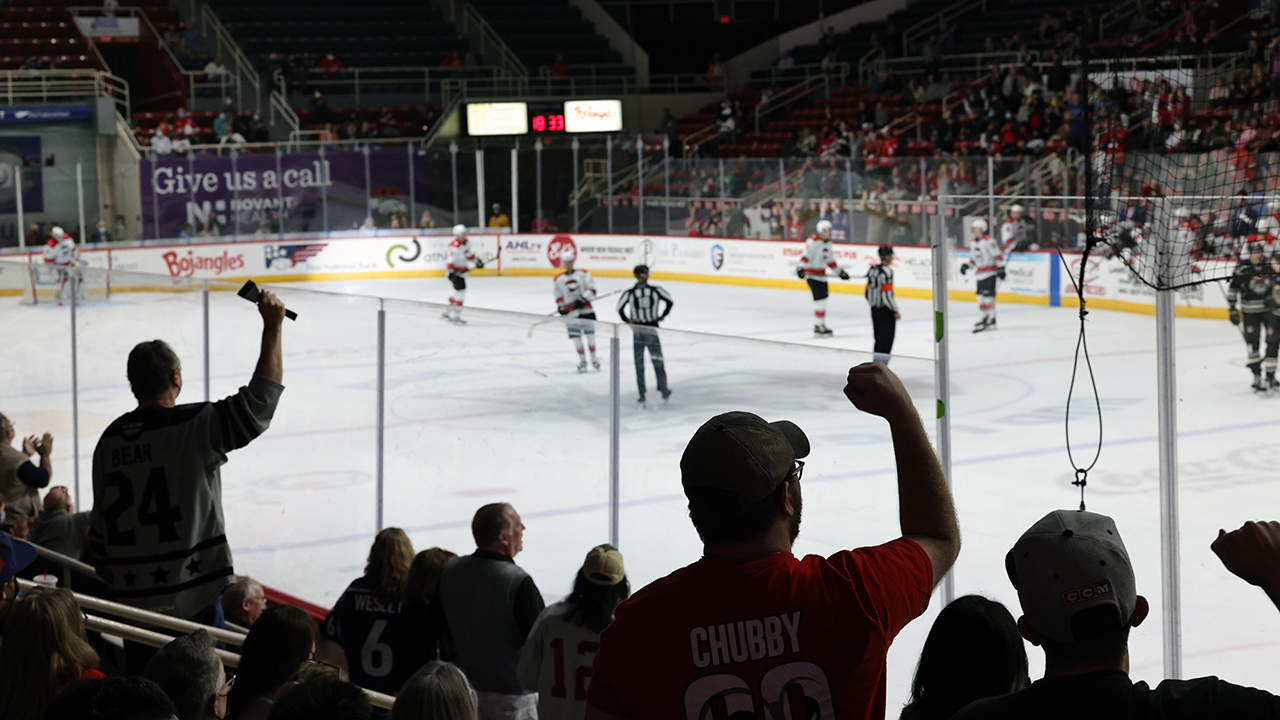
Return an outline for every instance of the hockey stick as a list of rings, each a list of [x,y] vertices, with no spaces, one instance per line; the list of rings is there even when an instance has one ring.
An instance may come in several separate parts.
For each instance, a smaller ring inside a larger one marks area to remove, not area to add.
[[[528,330],[527,337],[531,339],[535,328],[539,326],[556,320],[563,316],[558,310],[551,313],[544,319],[534,323]],[[624,292],[623,290],[617,290],[593,297],[591,302]]]

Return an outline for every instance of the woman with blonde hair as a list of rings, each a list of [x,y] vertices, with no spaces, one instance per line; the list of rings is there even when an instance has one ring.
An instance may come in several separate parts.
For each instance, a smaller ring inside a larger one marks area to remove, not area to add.
[[[478,696],[463,672],[454,664],[438,660],[428,663],[409,679],[399,693],[388,720],[478,720]]]
[[[395,629],[400,617],[411,564],[414,558],[413,545],[401,528],[387,528],[377,534],[370,551],[363,576],[351,583],[328,614],[321,630],[322,639],[341,647],[351,682],[367,689],[393,695],[399,688],[399,682],[410,669],[398,674],[397,669],[404,664],[402,657],[407,651],[405,638]]]
[[[85,638],[82,613],[71,590],[35,588],[18,599],[5,624],[4,642],[0,647],[0,707],[6,720],[38,720],[43,717],[54,698],[65,686],[79,679],[104,677],[97,669],[99,658]]]

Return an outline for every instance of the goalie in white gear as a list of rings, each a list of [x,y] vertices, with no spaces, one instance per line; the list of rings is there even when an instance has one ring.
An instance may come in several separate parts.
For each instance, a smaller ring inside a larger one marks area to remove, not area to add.
[[[466,291],[466,275],[470,271],[472,262],[477,269],[484,268],[484,262],[476,256],[469,242],[466,225],[458,224],[453,227],[454,239],[449,246],[449,259],[447,265],[447,276],[455,289],[449,299],[449,306],[443,314],[444,318],[456,324],[465,324],[461,317]]]
[[[575,269],[575,254],[570,248],[561,252],[560,259],[564,272],[554,278],[554,289],[558,312],[565,317],[568,336],[574,343],[579,359],[577,371],[587,372],[587,361],[584,349],[584,334],[591,363],[595,370],[600,370],[601,366],[596,356],[594,324],[596,317],[591,302],[597,296],[593,278],[585,271]]]
[[[836,262],[831,240],[832,224],[827,220],[819,220],[816,227],[816,235],[809,237],[806,242],[806,248],[796,268],[797,276],[806,281],[811,291],[814,303],[814,315],[815,319],[814,332],[816,336],[829,336],[833,333],[827,326],[825,321],[827,300],[829,294],[827,276],[834,274],[845,280],[849,279],[849,273]]]
[[[982,318],[974,327],[974,333],[996,328],[996,299],[997,281],[1005,278],[1005,260],[1000,244],[986,234],[988,227],[986,220],[978,218],[971,222],[972,236],[970,243],[970,259],[960,267],[961,274],[965,274],[971,270],[975,272],[977,299]]]
[[[53,226],[50,231],[50,235],[42,252],[44,261],[53,265],[58,277],[58,288],[56,299],[57,305],[62,306],[69,281],[79,277],[78,269],[84,263],[79,258],[79,253],[73,238],[66,233],[60,226]],[[87,299],[83,285],[81,283],[78,295],[80,300]]]

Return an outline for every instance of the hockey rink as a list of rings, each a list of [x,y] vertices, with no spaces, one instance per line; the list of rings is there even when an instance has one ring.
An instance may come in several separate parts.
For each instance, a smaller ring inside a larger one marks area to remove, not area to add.
[[[463,327],[439,318],[450,287],[444,279],[287,283],[274,288],[301,317],[285,327],[284,395],[271,430],[223,467],[224,503],[237,571],[321,605],[329,605],[361,570],[375,528],[377,309],[385,310],[386,353],[384,525],[405,527],[418,550],[434,546],[470,553],[469,517],[484,502],[511,501],[528,525],[518,562],[533,574],[548,603],[565,595],[587,549],[608,539],[610,325],[599,325],[600,372],[576,373],[576,355],[559,321],[533,324],[553,309],[550,277],[471,278]],[[870,359],[871,320],[861,295],[833,293],[828,308],[829,339],[814,339],[810,296],[804,291],[660,281],[677,303],[661,335],[673,396],[662,403],[648,361],[649,408],[636,407],[630,332],[621,327],[621,543],[633,589],[699,558],[700,544],[685,512],[678,465],[685,441],[711,415],[739,408],[804,427],[814,447],[802,481],[806,509],[796,552],[825,554],[898,536],[893,455],[886,423],[854,410],[841,393],[847,367]],[[1280,397],[1253,394],[1239,333],[1225,321],[1180,318],[1177,323],[1184,675],[1211,675],[1280,693],[1280,618],[1263,593],[1228,574],[1208,548],[1220,528],[1232,529],[1249,519],[1280,519]],[[953,480],[964,545],[954,572],[957,594],[983,593],[1017,610],[1017,597],[1004,574],[1004,555],[1022,531],[1051,509],[1076,507],[1080,500],[1064,445],[1064,409],[1078,327],[1076,309],[1000,303],[998,330],[974,335],[975,303],[952,302],[951,312]],[[1086,492],[1087,509],[1114,516],[1134,561],[1140,591],[1151,600],[1152,615],[1131,637],[1133,676],[1154,682],[1161,678],[1161,613],[1154,317],[1095,309],[1088,317],[1089,343],[1102,404],[1104,445]],[[90,461],[97,434],[116,416],[134,407],[125,378],[125,356],[138,340],[166,338],[184,360],[184,401],[204,399],[202,294],[194,292],[122,292],[77,310],[81,510],[90,507]],[[0,410],[14,420],[18,436],[47,430],[55,433],[54,484],[72,485],[70,310],[0,298]],[[210,293],[210,393],[222,398],[247,381],[256,360],[260,327],[255,308],[228,292]],[[904,299],[893,363],[934,432],[932,310],[926,300]],[[917,654],[939,605],[937,593],[929,612],[904,630],[889,653],[889,718],[906,698]],[[1072,440],[1078,462],[1091,460],[1098,427],[1083,362],[1073,409]],[[601,321],[616,321],[615,296],[597,303]],[[600,294],[630,286],[625,279],[598,278]],[[1043,655],[1028,645],[1033,678],[1041,674]]]

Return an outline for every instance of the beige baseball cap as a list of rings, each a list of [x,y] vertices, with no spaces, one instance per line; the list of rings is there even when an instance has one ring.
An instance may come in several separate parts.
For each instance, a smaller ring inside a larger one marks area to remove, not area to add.
[[[587,555],[581,570],[582,574],[588,581],[601,586],[613,586],[625,580],[625,568],[622,554],[615,548],[607,543],[592,548]]]

